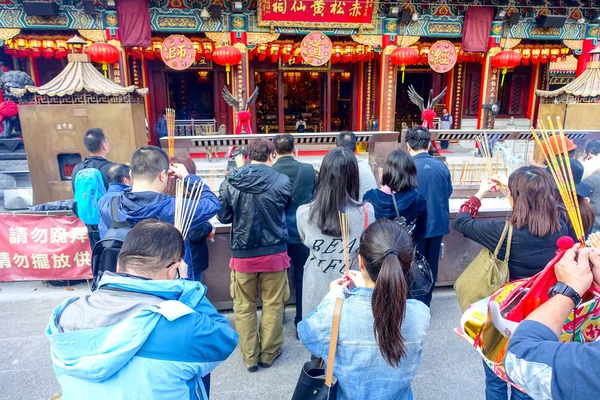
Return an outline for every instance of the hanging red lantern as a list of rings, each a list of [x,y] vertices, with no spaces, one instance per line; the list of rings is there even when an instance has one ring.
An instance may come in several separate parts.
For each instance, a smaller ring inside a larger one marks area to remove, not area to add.
[[[236,65],[240,63],[242,59],[242,54],[239,49],[233,46],[224,46],[217,49],[212,52],[212,57],[215,63],[222,65],[226,67],[227,84],[229,84],[229,74],[231,66]]]
[[[120,53],[118,49],[114,46],[110,44],[106,43],[94,43],[86,48],[86,53],[89,57],[91,61],[101,63],[104,74],[107,78],[108,64],[113,64],[119,61]]]
[[[494,68],[502,70],[501,86],[503,86],[505,76],[508,69],[513,68],[520,65],[521,59],[521,54],[516,51],[512,50],[504,50],[493,56],[491,61]]]
[[[412,48],[408,47],[399,47],[392,52],[390,56],[390,61],[394,64],[400,66],[402,74],[402,83],[404,83],[404,73],[406,65],[411,65],[417,62],[419,56],[416,50]]]

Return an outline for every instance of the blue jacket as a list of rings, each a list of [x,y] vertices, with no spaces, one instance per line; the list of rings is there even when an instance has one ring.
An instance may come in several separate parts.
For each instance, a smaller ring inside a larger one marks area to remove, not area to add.
[[[52,314],[46,332],[51,344],[51,354],[55,373],[62,390],[62,399],[115,400],[158,399],[163,400],[206,399],[200,379],[229,357],[237,345],[238,335],[205,297],[206,289],[201,283],[185,280],[150,280],[105,272],[102,277],[97,291],[88,296],[70,298],[59,305]]]
[[[435,159],[425,152],[418,154],[413,157],[417,169],[418,191],[425,197],[427,204],[427,228],[425,237],[430,238],[442,236],[450,232],[449,225],[450,216],[449,207],[449,199],[453,191],[450,172],[444,163]]]
[[[417,371],[430,318],[429,308],[419,300],[407,300],[405,316],[401,329],[406,348],[406,355],[396,369],[392,367],[383,359],[375,338],[373,328],[372,297],[373,289],[365,288],[356,288],[345,292],[346,298],[343,304],[334,370],[334,375],[338,380],[338,400],[413,400],[411,383]],[[336,292],[330,292],[313,312],[298,324],[298,334],[305,347],[313,354],[327,361],[333,314],[336,298]]]
[[[416,226],[413,235],[413,240],[420,240],[425,238],[427,222],[427,205],[424,196],[417,191],[412,189],[394,194],[398,210],[398,214],[400,218],[404,217],[407,223],[411,223],[416,220]],[[363,196],[363,200],[372,204],[374,208],[376,220],[384,218],[394,220],[397,218],[393,200],[390,194],[388,194],[379,189],[371,189]]]
[[[135,225],[140,221],[146,219],[154,218],[167,223],[174,224],[175,214],[175,197],[166,194],[162,194],[154,192],[132,192],[130,188],[121,192],[119,208],[118,210],[120,221],[128,220]],[[219,201],[207,185],[204,185],[201,197],[191,222],[190,231],[199,230],[203,224],[211,219],[221,208]],[[193,280],[193,266],[192,255],[186,240],[186,249],[184,260],[188,266],[188,272]],[[107,221],[111,220],[110,202],[100,209],[100,215],[102,220]],[[196,182],[201,182],[200,178],[195,175],[188,175],[186,181],[190,180],[190,185]],[[188,200],[183,199],[183,208],[185,209]],[[103,238],[102,233],[99,237]]]
[[[598,364],[600,360],[600,340],[589,343],[561,343],[553,331],[537,321],[526,320],[520,323],[510,341],[504,361],[505,370],[512,381],[527,391],[530,396],[537,400],[564,400],[597,399],[600,392],[600,381],[598,377]]]
[[[108,189],[106,193],[98,202],[98,207],[101,213],[104,208],[104,217],[108,216],[108,219],[101,218],[98,226],[100,237],[103,238],[108,230],[112,225],[112,219],[110,219],[110,212],[111,202],[113,198],[119,196],[126,189],[130,188],[130,186],[124,184],[118,183],[110,183]]]

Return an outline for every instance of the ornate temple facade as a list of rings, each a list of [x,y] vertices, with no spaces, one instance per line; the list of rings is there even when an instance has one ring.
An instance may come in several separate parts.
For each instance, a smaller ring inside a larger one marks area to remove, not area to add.
[[[558,89],[582,73],[599,37],[599,0],[492,0],[409,1],[402,3],[372,0],[149,0],[147,14],[151,35],[150,46],[124,46],[122,20],[117,12],[119,5],[110,0],[54,0],[51,15],[31,7],[32,1],[3,0],[0,5],[0,60],[3,70],[17,69],[30,73],[37,87],[46,84],[64,68],[68,51],[67,39],[75,33],[90,42],[107,42],[116,46],[120,53],[119,61],[104,68],[108,77],[120,85],[150,88],[144,101],[151,142],[157,141],[156,122],[166,107],[175,108],[178,119],[208,121],[217,129],[224,124],[226,133],[234,131],[236,115],[223,99],[221,93],[225,85],[241,99],[258,87],[259,94],[253,109],[252,128],[254,132],[296,132],[298,119],[305,121],[306,131],[322,132],[345,130],[397,130],[420,121],[420,111],[408,98],[408,88],[412,85],[425,100],[432,89],[435,96],[447,86],[447,93],[434,109],[439,115],[445,107],[453,117],[453,128],[503,128],[510,120],[524,128],[536,121],[539,101],[536,90]],[[161,51],[164,40],[173,34],[183,35],[191,41],[196,55],[193,63],[184,70],[174,70],[163,61]],[[302,40],[312,32],[322,32],[331,42],[329,60],[317,67],[302,57]],[[242,52],[241,62],[229,68],[215,63],[211,55],[218,47],[233,45]],[[473,51],[473,30],[480,9],[490,13],[489,31],[482,34],[484,46]],[[494,56],[503,50],[513,50],[520,54],[519,64],[504,71],[492,62]],[[395,65],[392,53],[399,48],[413,48],[418,56],[405,66]],[[494,118],[483,110],[487,104],[498,104],[498,113]]]

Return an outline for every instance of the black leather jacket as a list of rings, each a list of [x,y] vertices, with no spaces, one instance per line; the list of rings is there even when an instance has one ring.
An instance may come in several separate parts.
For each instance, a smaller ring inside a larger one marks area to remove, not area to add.
[[[230,242],[233,257],[240,258],[248,258],[280,253],[287,251],[287,241],[288,237],[285,214],[292,198],[291,191],[291,185],[288,177],[263,164],[250,164],[235,170],[228,174],[221,185],[219,197],[221,204],[221,209],[218,216],[220,223],[232,223]]]

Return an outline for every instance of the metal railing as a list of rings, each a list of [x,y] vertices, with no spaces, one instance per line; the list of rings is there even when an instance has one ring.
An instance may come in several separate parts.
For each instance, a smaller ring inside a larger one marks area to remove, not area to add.
[[[206,135],[196,135],[188,137],[175,137],[176,144],[186,140],[190,140],[189,147],[204,147],[215,146],[219,147],[236,146],[246,146],[249,140],[260,137],[272,139],[279,134],[256,134],[250,135],[246,134],[236,135],[221,135],[210,134]],[[293,134],[297,144],[308,145],[334,145],[339,132],[328,132],[326,133],[299,133]],[[369,142],[370,138],[376,135],[394,133],[397,135],[397,132],[376,132],[369,131],[365,132],[355,132],[357,143]],[[160,140],[166,142],[166,137]]]
[[[453,129],[451,130],[430,130],[432,136],[432,140],[475,140],[479,134],[487,134],[490,140],[533,140],[533,136],[530,130],[506,129],[490,129],[486,130],[476,129]],[[600,130],[564,130],[565,136],[571,140],[590,139],[595,139],[600,137]],[[401,132],[401,143],[404,143],[405,139],[406,129]]]
[[[175,136],[196,136],[213,134],[217,134],[216,127],[216,119],[191,119],[187,120],[175,120]]]

